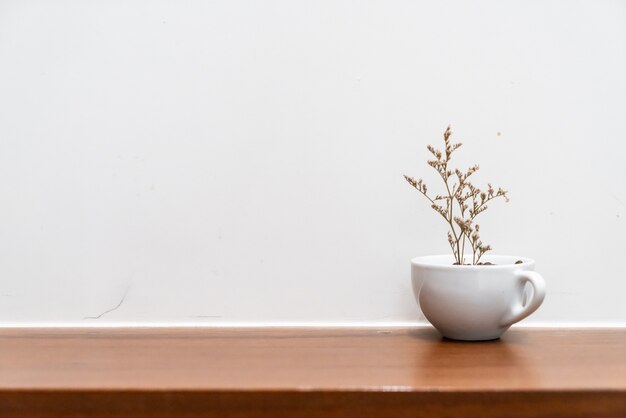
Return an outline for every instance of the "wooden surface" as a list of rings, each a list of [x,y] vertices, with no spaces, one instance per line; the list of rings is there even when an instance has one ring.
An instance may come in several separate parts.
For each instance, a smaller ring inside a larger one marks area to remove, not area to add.
[[[316,416],[333,417],[357,413],[362,416],[514,416],[552,416],[565,413],[569,416],[626,416],[626,329],[538,330],[511,330],[499,341],[466,343],[443,340],[432,328],[350,330],[340,329],[0,329],[0,416],[190,416]]]

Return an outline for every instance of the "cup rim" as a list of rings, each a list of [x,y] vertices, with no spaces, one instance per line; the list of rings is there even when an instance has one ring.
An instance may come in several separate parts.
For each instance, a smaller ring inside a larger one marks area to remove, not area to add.
[[[440,270],[481,270],[485,269],[492,270],[498,270],[514,268],[529,267],[533,267],[535,263],[533,259],[526,257],[493,254],[485,254],[482,258],[486,261],[495,263],[491,265],[456,265],[452,264],[453,256],[449,254],[441,254],[439,255],[418,256],[411,259],[411,264],[414,266]],[[523,263],[515,264],[516,260],[521,260]],[[472,253],[464,255],[467,258],[472,256]],[[497,261],[506,262],[503,264],[496,263]]]

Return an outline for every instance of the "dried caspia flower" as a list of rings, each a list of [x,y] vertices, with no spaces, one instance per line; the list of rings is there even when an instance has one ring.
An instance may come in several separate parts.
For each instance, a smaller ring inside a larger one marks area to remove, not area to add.
[[[489,182],[486,191],[482,191],[471,183],[468,178],[480,169],[478,165],[474,165],[464,172],[457,168],[453,168],[449,166],[453,153],[462,146],[462,143],[450,143],[452,132],[449,125],[443,133],[444,147],[444,152],[428,144],[427,150],[434,156],[436,160],[428,160],[427,164],[435,169],[445,184],[445,194],[437,195],[433,198],[429,197],[427,187],[421,179],[417,180],[409,176],[404,176],[405,180],[429,200],[433,209],[443,217],[450,227],[447,236],[456,264],[463,265],[466,243],[471,247],[473,264],[490,265],[489,261],[485,263],[479,262],[482,255],[491,250],[491,246],[483,243],[480,239],[479,232],[479,225],[474,223],[475,218],[488,208],[487,203],[501,196],[508,203],[508,192],[502,188],[495,189]],[[446,202],[445,208],[437,202]],[[451,184],[450,180],[454,181],[453,173],[456,177],[456,181]]]

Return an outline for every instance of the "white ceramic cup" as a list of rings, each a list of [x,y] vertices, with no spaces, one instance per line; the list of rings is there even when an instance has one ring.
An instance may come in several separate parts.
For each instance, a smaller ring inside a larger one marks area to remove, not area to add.
[[[545,282],[541,275],[534,271],[534,260],[526,258],[510,256],[484,255],[481,261],[490,262],[495,265],[461,266],[453,264],[455,259],[450,255],[418,257],[412,259],[412,282],[415,295],[419,305],[426,318],[444,337],[460,340],[487,340],[499,338],[511,325],[523,319],[535,311],[543,302],[545,295]],[[526,302],[524,296],[526,283],[531,284],[532,294]],[[515,264],[519,259],[523,263]]]

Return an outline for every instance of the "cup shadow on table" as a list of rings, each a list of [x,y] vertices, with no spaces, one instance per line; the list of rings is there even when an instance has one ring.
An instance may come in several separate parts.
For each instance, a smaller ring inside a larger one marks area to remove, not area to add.
[[[413,330],[409,332],[410,337],[416,341],[413,374],[414,380],[430,386],[445,388],[456,385],[474,387],[479,387],[495,385],[503,389],[508,388],[512,389],[525,387],[540,380],[539,371],[534,368],[529,346],[525,343],[526,337],[522,331],[508,331],[500,339],[474,342],[451,340],[443,337],[432,326]]]
[[[442,336],[435,328],[428,324],[424,324],[423,327],[415,329],[409,331],[409,335],[416,340],[436,342],[451,344],[467,345],[496,344],[518,344],[523,343],[526,339],[524,332],[520,330],[509,330],[503,334],[501,338],[491,340],[479,341],[465,341],[450,339]]]

